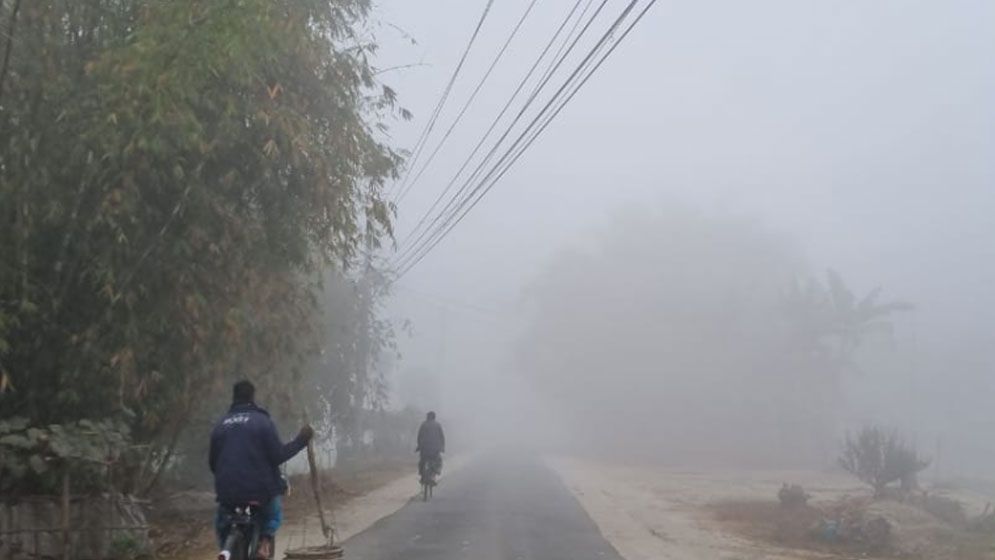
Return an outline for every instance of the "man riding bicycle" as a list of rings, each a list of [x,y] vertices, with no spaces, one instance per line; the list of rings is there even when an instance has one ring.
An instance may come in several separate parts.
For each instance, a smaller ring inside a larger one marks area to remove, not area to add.
[[[445,451],[445,437],[441,424],[436,421],[436,415],[433,411],[428,413],[426,419],[420,426],[417,437],[417,445],[416,450],[420,455],[418,468],[420,477],[424,478],[427,468],[432,468],[436,475],[441,474],[442,460],[441,456]]]
[[[209,458],[209,465],[214,476],[216,496],[218,507],[215,522],[219,543],[223,543],[228,529],[225,520],[235,508],[253,504],[259,508],[261,524],[258,557],[263,560],[272,558],[274,538],[282,520],[281,495],[285,492],[286,484],[279,471],[279,466],[305,448],[313,436],[312,427],[305,425],[291,442],[282,444],[276,428],[267,411],[255,404],[255,388],[250,381],[240,381],[233,386],[233,402],[228,412],[215,426],[211,434]]]

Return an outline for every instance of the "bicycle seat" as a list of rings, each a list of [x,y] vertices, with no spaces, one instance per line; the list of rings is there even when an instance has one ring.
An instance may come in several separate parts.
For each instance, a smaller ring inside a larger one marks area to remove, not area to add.
[[[234,510],[239,509],[239,510],[252,509],[261,509],[263,505],[261,502],[255,501],[249,501],[249,502],[229,504],[223,504],[226,509]]]

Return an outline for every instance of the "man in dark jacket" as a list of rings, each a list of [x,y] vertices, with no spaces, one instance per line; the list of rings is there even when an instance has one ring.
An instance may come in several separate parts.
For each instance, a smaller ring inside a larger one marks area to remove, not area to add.
[[[445,436],[440,423],[436,421],[436,413],[428,412],[426,420],[422,423],[418,431],[416,452],[420,453],[419,468],[419,476],[424,477],[426,467],[430,465],[436,470],[437,474],[441,471],[441,454],[445,452]]]
[[[224,521],[233,507],[255,504],[260,508],[263,524],[259,546],[259,557],[265,560],[272,556],[273,539],[282,519],[282,506],[280,497],[284,490],[284,483],[278,467],[305,448],[314,434],[310,426],[303,426],[296,438],[287,444],[281,442],[275,425],[265,410],[257,406],[254,401],[255,388],[250,381],[240,381],[233,386],[233,402],[228,412],[214,427],[210,442],[209,465],[214,475],[216,498],[219,505],[215,523],[219,541],[223,542],[227,528]]]

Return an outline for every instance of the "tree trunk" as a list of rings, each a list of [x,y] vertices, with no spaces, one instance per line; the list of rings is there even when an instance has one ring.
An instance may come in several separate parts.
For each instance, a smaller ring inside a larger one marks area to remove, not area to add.
[[[192,407],[191,402],[190,387],[191,385],[189,375],[185,383],[183,398],[185,405],[181,413],[177,417],[174,429],[164,455],[149,480],[139,494],[144,497],[148,495],[155,488],[174,453],[181,435],[187,426],[190,420],[190,415]]]
[[[173,455],[178,444],[179,438],[186,426],[189,418],[189,414],[185,414],[177,421],[175,429],[168,444],[165,452],[148,481],[138,494],[146,498],[157,485],[162,475]]]

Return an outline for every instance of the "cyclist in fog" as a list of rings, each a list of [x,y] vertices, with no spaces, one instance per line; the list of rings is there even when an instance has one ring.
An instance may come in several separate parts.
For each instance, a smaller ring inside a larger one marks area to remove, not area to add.
[[[420,456],[418,468],[420,478],[425,476],[426,468],[432,467],[437,475],[441,473],[442,463],[442,455],[445,451],[445,436],[441,425],[436,419],[435,411],[430,411],[418,430],[416,451]]]
[[[274,537],[282,521],[281,495],[285,492],[285,482],[278,467],[305,448],[313,436],[312,427],[305,425],[291,442],[283,444],[267,411],[255,404],[255,388],[250,381],[240,381],[233,386],[233,402],[228,412],[215,426],[211,434],[209,458],[209,465],[214,477],[218,508],[215,521],[219,542],[224,543],[226,528],[225,520],[234,508],[247,505],[255,505],[259,508],[262,524],[258,553],[259,559],[268,560],[272,557]]]

